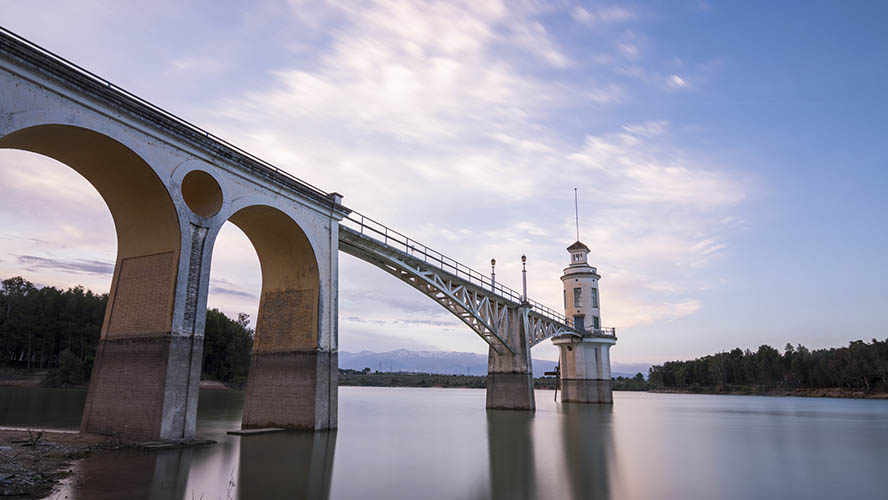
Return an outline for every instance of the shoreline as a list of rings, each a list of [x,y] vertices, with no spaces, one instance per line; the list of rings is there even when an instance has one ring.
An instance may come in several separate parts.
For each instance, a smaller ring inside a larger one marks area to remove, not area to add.
[[[14,428],[0,428],[0,497],[23,498],[45,498],[52,494],[64,479],[71,477],[73,473],[72,467],[74,463],[93,454],[128,448],[135,448],[147,450],[157,450],[215,444],[215,441],[193,441],[147,442],[123,440],[119,437],[60,430],[41,430]]]
[[[396,387],[485,389],[484,376],[470,376],[388,372],[368,374],[347,373],[340,374],[339,387]],[[701,388],[693,389],[661,389],[635,390],[615,387],[613,391],[628,392],[646,392],[660,394],[747,395],[752,396],[832,398],[849,399],[888,399],[888,393],[856,391],[839,388],[818,388],[770,389],[754,386],[737,386],[721,390]],[[87,389],[88,384],[63,387],[47,387],[42,383],[48,372],[19,373],[0,378],[0,387],[71,389]],[[200,380],[200,390],[242,390],[214,380]],[[535,390],[551,390],[555,388],[535,378]]]
[[[754,396],[783,397],[835,398],[840,399],[868,399],[877,400],[888,399],[888,393],[866,393],[862,391],[853,391],[837,388],[796,388],[798,389],[742,390],[737,389],[720,391],[710,390],[668,389],[653,389],[646,392],[660,394],[682,394],[715,395]]]

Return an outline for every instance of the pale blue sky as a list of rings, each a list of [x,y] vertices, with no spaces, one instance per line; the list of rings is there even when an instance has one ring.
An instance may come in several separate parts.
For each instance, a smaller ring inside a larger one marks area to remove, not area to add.
[[[888,335],[882,319],[888,293],[883,256],[888,252],[886,118],[888,110],[888,9],[883,2],[475,2],[449,4],[413,2],[98,2],[0,2],[0,24],[323,188],[344,193],[346,204],[483,271],[492,255],[498,259],[498,280],[519,286],[519,255],[528,253],[531,297],[560,308],[560,275],[573,239],[572,187],[580,188],[581,238],[593,249],[590,259],[603,275],[601,297],[603,323],[618,327],[617,363],[657,362],[766,343],[779,347],[790,342],[822,347]],[[26,153],[0,150],[0,276],[20,274],[39,283],[107,289],[109,278],[101,264],[113,261],[115,242],[110,218],[94,190],[65,167]],[[484,352],[484,343],[425,297],[369,266],[342,255],[341,349],[345,350],[434,349]],[[210,302],[232,314],[242,310],[256,315],[259,266],[246,238],[230,227],[217,243]],[[553,359],[556,351],[543,345],[533,355]]]

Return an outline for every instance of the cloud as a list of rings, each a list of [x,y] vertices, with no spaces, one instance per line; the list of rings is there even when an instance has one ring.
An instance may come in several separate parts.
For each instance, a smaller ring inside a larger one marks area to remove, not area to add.
[[[243,297],[252,299],[256,298],[255,294],[247,292],[215,285],[212,285],[210,288],[209,293],[214,294],[230,295],[239,297]]]
[[[685,80],[679,76],[675,74],[668,76],[666,84],[669,89],[675,89],[688,88],[689,84]]]
[[[64,272],[73,272],[90,274],[104,276],[109,276],[113,274],[114,268],[114,263],[83,259],[75,259],[71,260],[47,258],[29,255],[17,255],[18,263],[28,270],[48,270]]]
[[[632,20],[635,16],[635,13],[629,9],[624,7],[615,5],[596,9],[591,12],[580,6],[577,6],[572,9],[570,14],[573,19],[578,22],[589,25],[600,23],[609,23]]]
[[[558,68],[566,68],[572,63],[555,45],[549,37],[543,25],[538,22],[531,22],[529,23],[516,23],[512,28],[512,36],[517,45],[534,54],[547,62],[552,66]]]
[[[584,147],[579,151],[571,154],[567,157],[575,163],[577,172],[595,172],[612,187],[610,191],[611,198],[616,197],[625,202],[640,203],[666,203],[704,207],[731,205],[743,201],[745,194],[741,185],[729,175],[717,170],[698,165],[684,152],[663,142],[656,142],[656,137],[663,134],[668,125],[666,121],[654,121],[641,124],[623,125],[623,132],[586,137]]]
[[[520,290],[520,266],[516,258],[526,252],[531,258],[531,296],[558,309],[561,301],[562,240],[572,234],[571,206],[552,210],[576,184],[587,197],[582,232],[613,285],[609,318],[623,327],[690,315],[703,306],[699,298],[689,295],[701,287],[693,278],[673,276],[675,267],[703,269],[729,247],[725,237],[731,231],[718,222],[746,197],[744,185],[720,165],[703,163],[694,153],[677,146],[671,124],[664,120],[625,124],[608,133],[588,134],[578,143],[563,135],[556,123],[577,113],[578,106],[605,106],[626,98],[625,89],[610,81],[581,86],[540,77],[517,54],[543,60],[555,68],[573,70],[575,62],[560,58],[557,42],[531,12],[501,7],[454,8],[446,4],[375,4],[341,7],[327,47],[312,63],[274,69],[274,80],[224,102],[215,121],[240,143],[320,185],[346,193],[346,204],[381,220],[430,246],[477,269],[488,269],[490,257],[497,257],[498,280]],[[433,322],[450,320],[439,306],[400,283],[385,280],[349,261],[340,271],[355,278],[342,288],[341,311],[365,326],[396,328],[404,314],[434,314]],[[617,8],[611,10],[572,12],[573,17],[583,23],[629,22],[635,13]],[[642,33],[627,30],[618,36],[618,50],[626,57],[640,60],[646,39]],[[638,76],[662,88],[665,76],[638,63]]]
[[[170,69],[173,74],[193,74],[202,76],[220,73],[226,70],[228,67],[224,62],[218,58],[210,56],[184,56],[174,60],[170,64]]]

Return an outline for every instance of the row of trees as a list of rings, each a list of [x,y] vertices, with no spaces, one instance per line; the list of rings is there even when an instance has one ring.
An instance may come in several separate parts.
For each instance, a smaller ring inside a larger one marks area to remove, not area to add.
[[[14,277],[2,281],[0,285],[0,364],[19,369],[51,370],[46,382],[51,385],[78,385],[87,381],[91,373],[108,299],[107,294],[94,294],[80,286],[63,290],[48,286],[39,288],[21,277]],[[246,380],[254,332],[249,328],[249,316],[241,313],[235,321],[216,309],[207,310],[202,376],[234,386],[242,386]]]
[[[858,340],[850,343],[847,347],[811,350],[801,345],[795,347],[787,343],[782,354],[771,346],[763,345],[755,351],[737,349],[687,361],[673,361],[651,367],[648,380],[654,387],[662,389],[703,389],[726,390],[733,386],[755,386],[767,388],[837,388],[870,392],[888,392],[888,339],[881,341],[874,339],[869,343]]]

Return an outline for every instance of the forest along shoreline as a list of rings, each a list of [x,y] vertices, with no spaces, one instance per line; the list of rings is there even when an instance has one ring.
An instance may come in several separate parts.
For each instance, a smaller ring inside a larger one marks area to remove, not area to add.
[[[869,343],[856,339],[846,347],[809,350],[806,346],[786,344],[783,353],[764,344],[755,351],[735,349],[687,361],[671,361],[651,368],[647,378],[640,374],[630,378],[616,377],[612,389],[677,393],[733,394],[862,398],[884,398],[888,391],[888,339]],[[79,286],[63,290],[48,286],[38,287],[21,277],[13,277],[0,282],[0,385],[63,387],[84,387],[90,378],[108,298],[106,294],[96,294]],[[248,315],[241,313],[233,320],[217,309],[209,309],[206,316],[201,376],[203,388],[245,388],[254,335]],[[372,372],[365,370],[340,370],[340,385],[390,387],[455,387],[484,388],[487,378],[480,376],[422,374],[404,372]],[[535,388],[554,389],[555,379],[535,378]]]
[[[647,380],[640,373],[633,377],[617,377],[612,379],[613,391],[645,392],[667,394],[751,395],[758,396],[793,397],[816,397],[870,399],[888,399],[888,392],[853,390],[846,388],[786,388],[752,385],[728,385],[721,387],[692,386],[683,388],[670,388],[658,387]],[[390,387],[486,389],[486,376],[455,375],[408,372],[372,372],[367,369],[361,371],[348,369],[340,369],[339,378],[339,387]],[[0,376],[0,387],[39,388],[46,388],[50,371],[30,372],[14,371],[7,368]],[[201,380],[200,385],[201,390],[242,390],[242,387],[231,386],[217,380]],[[553,377],[542,377],[534,379],[534,389],[547,390],[555,389],[557,379]],[[74,386],[70,385],[64,387],[82,390],[87,388],[86,383]]]

